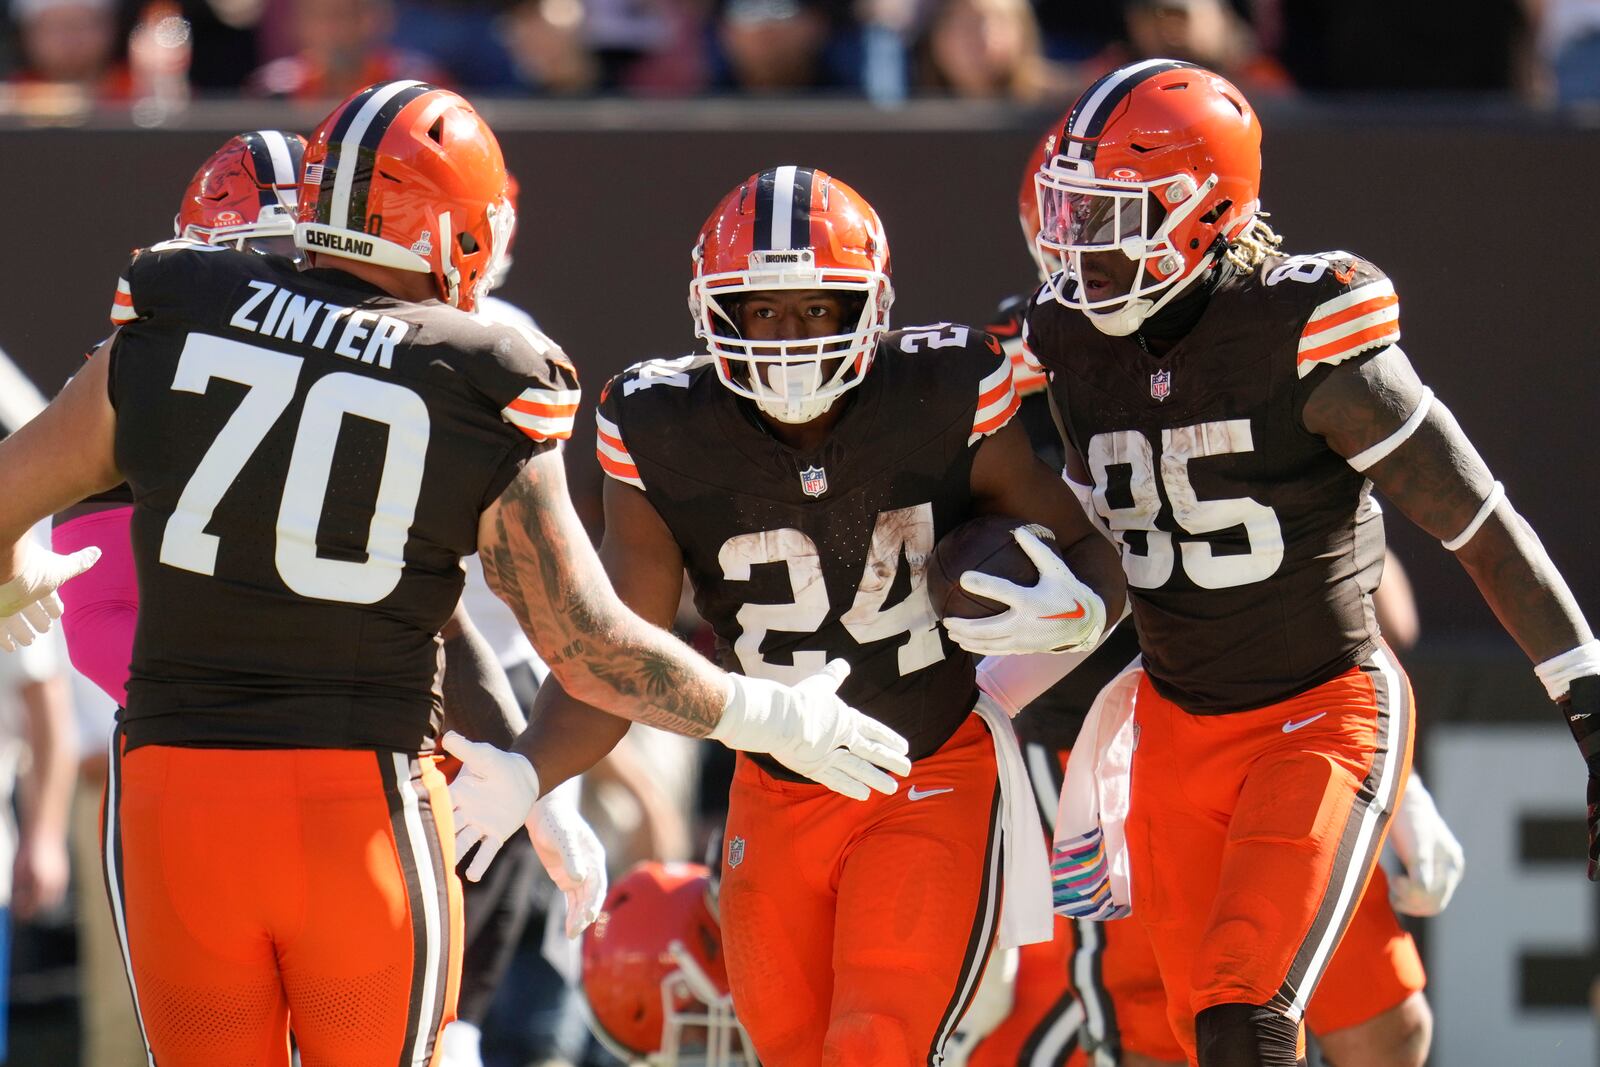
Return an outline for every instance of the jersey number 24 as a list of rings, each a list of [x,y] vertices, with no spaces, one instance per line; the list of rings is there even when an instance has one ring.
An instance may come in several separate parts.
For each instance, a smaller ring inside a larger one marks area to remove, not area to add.
[[[927,503],[878,513],[862,577],[850,607],[839,620],[856,644],[866,644],[905,635],[906,641],[898,650],[898,674],[905,676],[939,661],[945,657],[936,619],[926,591],[926,562],[934,547],[933,505]],[[725,581],[748,581],[755,564],[785,563],[794,600],[782,603],[747,603],[736,613],[741,632],[733,646],[744,674],[794,684],[817,672],[838,653],[808,650],[794,651],[791,665],[770,663],[762,654],[761,648],[770,630],[811,635],[822,628],[831,610],[819,553],[814,541],[800,529],[786,528],[731,536],[718,552]],[[883,607],[897,574],[902,552],[909,565],[909,593],[888,610]]]

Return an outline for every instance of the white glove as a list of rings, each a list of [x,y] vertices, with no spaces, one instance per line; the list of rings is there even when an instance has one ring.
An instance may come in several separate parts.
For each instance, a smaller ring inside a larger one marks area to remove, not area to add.
[[[472,742],[454,731],[446,732],[442,742],[444,750],[461,761],[463,766],[449,787],[456,828],[455,844],[457,861],[476,843],[478,851],[464,877],[477,882],[488,868],[505,840],[528,820],[541,790],[537,773],[526,758],[486,743]]]
[[[1390,828],[1389,841],[1404,868],[1404,873],[1395,875],[1390,882],[1390,901],[1396,911],[1410,916],[1427,917],[1437,915],[1446,907],[1464,873],[1464,853],[1461,845],[1441,816],[1432,797],[1417,776],[1412,775]]]
[[[0,649],[10,652],[21,646],[31,645],[36,637],[50,630],[53,621],[62,615],[63,606],[56,592],[59,586],[90,568],[100,557],[100,548],[90,546],[64,557],[30,542],[24,552],[24,560],[19,574],[0,586]]]
[[[831,660],[820,671],[793,686],[731,673],[728,703],[710,737],[733,749],[767,753],[790,769],[852,799],[866,800],[872,790],[893,795],[899,784],[884,770],[903,776],[911,772],[907,741],[898,733],[840,701],[835,692],[850,670],[845,660]]]
[[[550,879],[566,898],[565,930],[568,939],[575,939],[598,918],[607,890],[606,855],[604,847],[578,811],[579,780],[575,778],[564,783],[538,802],[526,822],[527,832]]]
[[[1069,566],[1034,532],[1040,527],[1024,526],[1013,530],[1013,536],[1038,569],[1040,577],[1033,586],[1023,586],[977,571],[965,571],[960,578],[961,587],[970,593],[1006,604],[1006,610],[993,616],[971,619],[948,617],[942,621],[954,642],[975,655],[1004,655],[1092,650],[1101,638],[1105,623],[1105,607],[1100,597],[1073,574]]]

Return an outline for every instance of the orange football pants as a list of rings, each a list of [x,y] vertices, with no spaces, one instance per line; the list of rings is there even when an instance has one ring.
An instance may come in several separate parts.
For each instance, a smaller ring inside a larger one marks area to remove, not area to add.
[[[919,1067],[933,1061],[971,1000],[994,940],[1001,897],[999,788],[993,742],[981,719],[972,714],[940,750],[916,763],[896,794],[857,802],[814,784],[781,781],[741,755],[730,795],[719,903],[731,993],[764,1067]]]
[[[437,1032],[454,1017],[460,962],[460,889],[454,873],[452,811],[443,779],[431,759],[373,750],[253,750],[144,746],[123,754],[119,733],[107,787],[103,834],[105,873],[141,1026],[155,1062],[165,1067],[288,1067],[291,1028],[304,1067],[420,1067],[437,1062]]]
[[[1146,678],[1138,691],[1131,805],[1126,826],[1135,916],[1149,934],[1167,996],[1171,1026],[1192,1062],[1196,1013],[1225,1003],[1264,1004],[1300,1021],[1376,867],[1384,835],[1409,772],[1413,732],[1412,697],[1407,678],[1386,648],[1379,648],[1363,664],[1286,701],[1245,712],[1205,716],[1189,714],[1160,696]]]

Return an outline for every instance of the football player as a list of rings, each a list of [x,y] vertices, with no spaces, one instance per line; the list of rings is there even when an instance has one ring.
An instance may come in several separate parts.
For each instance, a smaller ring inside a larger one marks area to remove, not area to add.
[[[567,497],[558,443],[569,434],[578,395],[573,369],[553,341],[479,323],[469,315],[508,232],[505,167],[493,133],[464,99],[418,81],[375,84],[341,103],[317,130],[307,151],[294,240],[311,261],[304,273],[282,259],[182,240],[137,252],[125,277],[132,316],[39,417],[0,444],[0,620],[7,642],[26,641],[61,611],[54,588],[94,562],[93,547],[67,556],[28,549],[22,535],[33,521],[126,479],[135,497],[132,534],[141,606],[107,791],[108,876],[142,1025],[156,1063],[287,1063],[290,1023],[304,1060],[325,1063],[432,1062],[439,1027],[454,1015],[460,932],[450,806],[431,748],[438,721],[438,635],[460,597],[462,556],[482,550],[493,582],[563,683],[606,709],[774,753],[789,766],[859,792],[896,786],[882,768],[906,771],[902,738],[839,702],[828,674],[789,685],[726,675],[626,609],[606,581]],[[523,818],[541,789],[531,770],[500,783]],[[476,780],[472,743],[450,740],[467,765],[457,779]]]
[[[1431,1013],[1421,989],[1425,974],[1414,941],[1394,920],[1394,910],[1415,916],[1437,915],[1452,894],[1462,875],[1459,845],[1413,772],[1390,834],[1406,872],[1392,888],[1383,868],[1376,868],[1353,922],[1307,1010],[1307,1023],[1330,1061],[1381,1067],[1421,1067],[1431,1039]],[[1165,1000],[1148,937],[1136,922],[1102,923],[1062,917],[1059,942],[1023,947],[1012,1015],[974,1049],[970,1067],[999,1067],[1057,1060],[1070,1051],[1072,1064],[1135,1067],[1182,1061],[1183,1053],[1166,1019]],[[1134,626],[1111,630],[1094,654],[1014,718],[1047,828],[1053,826],[1067,755],[1093,699],[1139,651]],[[1041,458],[1060,464],[1062,443],[1049,410],[1046,376],[1023,344],[1023,329],[1032,292],[1002,300],[987,326],[1011,355],[1022,406],[1019,413]],[[1403,648],[1415,642],[1416,610],[1404,572],[1390,554],[1373,601],[1379,627],[1391,645]],[[1052,275],[1038,246],[1039,215],[1035,176],[1053,150],[1059,124],[1038,141],[1023,173],[1018,202],[1019,223],[1043,283]]]
[[[1121,548],[1144,662],[1135,711],[1138,738],[1127,832],[1133,912],[1149,933],[1168,998],[1169,1019],[1189,1059],[1206,1067],[1296,1064],[1302,1020],[1338,943],[1355,917],[1411,763],[1412,707],[1409,683],[1378,635],[1371,601],[1383,560],[1382,518],[1369,497],[1374,488],[1457,555],[1566,714],[1589,767],[1590,875],[1597,874],[1595,825],[1600,801],[1600,649],[1566,585],[1443,404],[1421,383],[1399,346],[1399,307],[1392,283],[1372,264],[1345,251],[1287,257],[1259,213],[1260,125],[1247,100],[1223,78],[1186,63],[1150,59],[1106,74],[1077,100],[1038,176],[1041,252],[1065,262],[1028,309],[1028,347],[1045,368],[1068,450],[1068,471]]]
[[[721,870],[720,911],[732,995],[762,1063],[777,1067],[829,1064],[878,1067],[936,1062],[972,995],[995,935],[1001,889],[1019,927],[1035,902],[1032,928],[1007,940],[1049,938],[1050,925],[1035,867],[1005,883],[1000,858],[1038,856],[1037,824],[1008,722],[977,693],[973,658],[946,639],[927,595],[924,570],[937,539],[954,526],[984,512],[1028,518],[1052,530],[1063,555],[1022,534],[1042,576],[1007,612],[1027,617],[1050,647],[1091,647],[1124,602],[1115,555],[1053,471],[1034,457],[1019,425],[1010,361],[983,332],[948,323],[892,331],[888,242],[875,210],[843,181],[806,166],[778,166],[747,178],[717,204],[694,245],[690,305],[706,354],[636,365],[605,386],[597,417],[607,519],[601,555],[624,601],[663,627],[672,620],[687,569],[698,609],[716,632],[725,662],[759,678],[796,679],[837,658],[851,665],[842,693],[910,740],[913,765],[906,792],[851,805],[766,758],[740,759],[731,793]],[[541,781],[563,778],[611,748],[625,724],[588,713],[562,683],[541,689],[529,733]]]

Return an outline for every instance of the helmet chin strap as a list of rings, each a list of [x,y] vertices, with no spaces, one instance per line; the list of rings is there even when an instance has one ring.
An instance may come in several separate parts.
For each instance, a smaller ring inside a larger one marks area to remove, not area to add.
[[[822,387],[822,368],[820,360],[796,364],[782,364],[771,367],[772,380],[760,390],[764,395],[756,401],[759,408],[774,419],[787,424],[801,424],[817,418],[832,406],[833,397],[818,397],[814,394]]]

